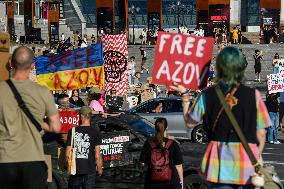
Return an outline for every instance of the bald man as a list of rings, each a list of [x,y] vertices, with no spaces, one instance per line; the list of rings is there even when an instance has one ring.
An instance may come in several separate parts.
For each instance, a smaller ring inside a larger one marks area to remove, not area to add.
[[[0,82],[0,189],[14,189],[18,188],[35,189],[41,189],[45,188],[47,177],[47,170],[44,159],[43,145],[40,132],[37,129],[31,122],[19,106],[12,91],[6,82]],[[59,132],[61,128],[59,119],[59,115],[55,106],[53,97],[47,88],[29,80],[29,74],[34,66],[34,52],[25,46],[16,48],[12,55],[11,62],[14,72],[13,76],[11,80],[20,94],[27,107],[33,116],[41,125],[44,130],[50,132]]]

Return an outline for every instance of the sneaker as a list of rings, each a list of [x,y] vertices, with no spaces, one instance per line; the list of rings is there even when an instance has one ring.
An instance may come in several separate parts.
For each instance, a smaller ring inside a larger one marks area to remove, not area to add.
[[[274,144],[274,141],[269,141],[269,144]]]
[[[275,144],[281,144],[281,142],[280,141],[276,141],[276,142],[273,143]]]

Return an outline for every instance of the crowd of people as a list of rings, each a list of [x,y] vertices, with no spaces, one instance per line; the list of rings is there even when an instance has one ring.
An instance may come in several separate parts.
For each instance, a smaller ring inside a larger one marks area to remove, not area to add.
[[[279,31],[275,28],[277,27],[271,26],[273,25],[267,26],[268,25],[264,26],[261,30],[261,33],[260,34],[263,40],[263,43],[266,44],[276,43],[278,42],[278,38],[279,34],[277,31]]]
[[[230,31],[226,26],[222,26],[224,27],[214,27],[213,31],[213,35],[215,39],[215,44],[221,44],[219,43],[229,44],[227,43],[234,44],[241,44],[242,42],[242,34],[240,28],[236,26]]]

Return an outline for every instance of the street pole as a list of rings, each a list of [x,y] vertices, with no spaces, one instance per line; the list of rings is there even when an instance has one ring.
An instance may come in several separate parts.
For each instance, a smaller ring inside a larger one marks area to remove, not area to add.
[[[135,40],[134,27],[134,13],[132,13],[133,19],[133,46],[135,44]]]
[[[177,11],[178,17],[178,33],[182,33],[180,31],[179,25],[180,27],[180,19],[179,6],[177,10],[178,12]]]

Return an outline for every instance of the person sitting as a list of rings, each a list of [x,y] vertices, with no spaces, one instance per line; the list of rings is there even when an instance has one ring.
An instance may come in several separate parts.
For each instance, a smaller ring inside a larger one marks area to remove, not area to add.
[[[62,109],[61,110],[63,109],[78,108],[78,107],[70,103],[69,102],[69,96],[67,94],[61,93],[63,94],[59,94],[57,98],[58,109]]]
[[[70,103],[78,107],[83,107],[85,104],[81,98],[79,96],[79,91],[77,90],[73,90],[72,93],[71,98],[69,98],[69,103]]]
[[[155,113],[162,113],[163,109],[163,103],[160,102],[160,104],[159,102],[155,109]]]

